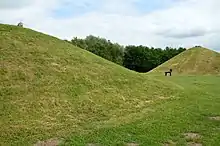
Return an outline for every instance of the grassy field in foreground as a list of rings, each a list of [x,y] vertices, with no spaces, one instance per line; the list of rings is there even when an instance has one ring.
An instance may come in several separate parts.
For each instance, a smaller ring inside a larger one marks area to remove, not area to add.
[[[194,142],[198,144],[202,144],[206,146],[218,146],[220,143],[220,121],[214,120],[210,120],[210,117],[220,116],[220,92],[219,88],[220,84],[220,77],[216,76],[178,76],[170,78],[160,77],[155,76],[158,80],[162,80],[166,82],[171,82],[179,86],[182,90],[181,94],[173,99],[167,99],[160,103],[155,104],[147,107],[152,110],[141,119],[130,123],[112,127],[103,128],[92,131],[88,134],[84,135],[77,134],[70,137],[69,138],[64,145],[85,145],[89,143],[95,144],[108,145],[125,145],[130,143],[142,145],[144,146],[149,145],[161,145],[167,142],[171,145],[186,145],[190,142]],[[198,134],[201,138],[192,138],[191,140],[184,138],[184,133],[194,133]]]
[[[90,143],[96,143],[104,145],[122,145],[125,143],[133,142],[143,145],[159,145],[167,141],[172,140],[181,144],[186,143],[181,135],[190,131],[199,133],[202,137],[197,142],[205,143],[203,145],[215,145],[219,143],[219,120],[209,120],[209,116],[216,116],[220,115],[219,111],[220,103],[220,93],[219,88],[220,80],[218,76],[175,76],[171,77],[155,76],[152,74],[141,74],[130,71],[120,66],[110,62],[84,50],[76,47],[66,42],[50,36],[28,29],[20,28],[15,26],[3,25],[0,24],[0,145],[32,145],[40,141],[44,141],[51,138],[62,139],[63,145],[84,145]]]

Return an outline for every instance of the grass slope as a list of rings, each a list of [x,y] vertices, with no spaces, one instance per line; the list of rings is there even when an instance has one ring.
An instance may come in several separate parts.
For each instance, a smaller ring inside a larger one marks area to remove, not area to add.
[[[167,87],[163,82],[154,80],[150,77],[135,73],[103,59],[63,41],[31,30],[7,25],[0,25],[0,81],[0,102],[1,107],[0,112],[1,117],[0,126],[0,141],[2,145],[7,144],[19,144],[23,145],[35,143],[38,139],[46,139],[50,137],[62,137],[74,132],[85,131],[89,126],[98,127],[104,125],[119,124],[132,121],[136,118],[140,118],[146,114],[148,109],[145,105],[152,104],[148,101],[160,100],[160,97],[169,95],[177,89],[175,86]]]
[[[210,116],[216,116],[220,115],[220,89],[219,91],[220,79],[218,76],[186,76],[167,78],[160,76],[140,74],[128,70],[65,42],[56,38],[27,29],[6,25],[0,25],[0,116],[0,145],[31,145],[41,140],[46,140],[50,138],[63,138],[63,145],[85,145],[89,143],[97,143],[103,145],[124,145],[127,143],[137,143],[141,145],[160,145],[171,139],[179,145],[185,145],[187,142],[181,134],[188,132],[197,132],[203,137],[195,141],[207,145],[218,145],[220,142],[220,125],[219,121],[209,119]]]
[[[220,74],[220,54],[211,50],[204,48],[199,47],[195,47],[187,50],[176,56],[163,64],[156,68],[151,71],[153,73],[164,73],[164,71],[168,71],[171,67],[173,69],[174,73],[175,74],[179,74],[204,75],[215,75]]]
[[[161,146],[167,143],[167,146],[196,146],[200,144],[207,146],[218,146],[220,142],[220,121],[210,120],[209,117],[220,115],[220,92],[219,88],[220,78],[216,76],[186,76],[167,78],[158,76],[157,79],[163,81],[175,83],[182,88],[180,94],[171,99],[167,99],[161,102],[148,107],[153,110],[141,119],[134,122],[126,123],[122,125],[118,126],[95,130],[85,135],[76,134],[69,137],[64,145],[85,145],[89,143],[95,143],[107,146],[115,145],[122,146],[126,146],[127,143],[139,144],[141,146]],[[184,133],[189,133],[187,132],[199,134],[202,138],[188,139],[184,138]]]

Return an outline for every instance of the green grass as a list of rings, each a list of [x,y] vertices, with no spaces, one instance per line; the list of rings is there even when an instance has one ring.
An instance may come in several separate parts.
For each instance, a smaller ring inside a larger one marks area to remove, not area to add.
[[[186,142],[181,134],[192,131],[197,132],[202,135],[201,142],[205,145],[217,145],[220,141],[220,125],[219,121],[213,121],[209,120],[209,116],[220,115],[220,92],[219,90],[220,80],[219,76],[175,76],[166,78],[162,76],[141,74],[126,69],[120,66],[110,62],[84,50],[73,46],[66,42],[50,36],[27,29],[6,25],[0,25],[0,120],[0,145],[31,145],[40,140],[46,140],[50,138],[63,138],[63,145],[84,145],[88,143],[98,143],[104,145],[123,145],[124,143],[135,142],[141,145],[159,145],[169,140],[173,140],[183,146]]]
[[[220,92],[219,88],[220,78],[217,76],[200,76],[196,77],[192,76],[178,76],[170,78],[156,77],[160,80],[171,82],[178,85],[182,87],[182,89],[179,93],[175,94],[175,98],[165,100],[164,102],[160,102],[147,107],[153,110],[142,118],[134,122],[123,124],[119,126],[103,128],[95,130],[88,134],[82,135],[77,134],[72,136],[66,141],[66,145],[85,145],[88,143],[98,143],[104,145],[123,145],[127,143],[137,143],[144,146],[147,145],[160,145],[166,142],[171,140],[178,145],[185,145],[187,142],[183,135],[184,133],[191,132],[198,133],[202,136],[201,140],[196,141],[200,142],[204,145],[217,146],[220,142],[220,121],[213,121],[209,120],[209,117],[212,116],[220,115]]]
[[[150,73],[157,74],[163,74],[164,71],[168,71],[171,67],[173,69],[173,73],[176,74],[181,74],[190,75],[188,74],[195,75],[219,75],[220,73],[220,54],[217,52],[205,48],[197,47],[193,47],[195,48],[191,48],[181,53],[163,64],[152,70]]]

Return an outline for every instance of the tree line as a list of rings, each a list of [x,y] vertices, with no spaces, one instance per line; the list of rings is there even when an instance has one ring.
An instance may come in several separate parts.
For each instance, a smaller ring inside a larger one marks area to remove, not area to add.
[[[81,48],[89,51],[99,56],[132,70],[139,72],[147,72],[167,61],[173,57],[186,50],[185,48],[179,47],[181,48],[176,48],[166,47],[165,49],[159,48],[152,48],[154,47],[148,48],[150,47],[140,45],[138,46],[133,45],[123,46],[117,43],[112,43],[111,41],[104,38],[98,37],[91,35],[90,35],[83,39],[75,37],[70,41],[66,41],[72,44]]]

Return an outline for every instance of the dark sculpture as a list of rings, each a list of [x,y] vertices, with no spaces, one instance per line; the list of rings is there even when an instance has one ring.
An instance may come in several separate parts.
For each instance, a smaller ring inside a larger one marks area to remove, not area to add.
[[[172,76],[172,69],[170,69],[170,71],[165,72],[165,76],[167,76],[167,74],[171,74],[169,75]]]
[[[22,27],[23,27],[23,23],[21,22],[19,22],[17,26]]]

